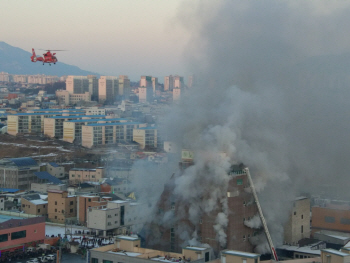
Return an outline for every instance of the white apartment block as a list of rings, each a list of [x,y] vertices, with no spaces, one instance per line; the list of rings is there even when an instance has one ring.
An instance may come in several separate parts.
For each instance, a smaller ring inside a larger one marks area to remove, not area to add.
[[[88,115],[105,115],[106,113],[106,109],[104,108],[92,107],[87,108],[83,109],[85,110],[85,114]]]
[[[176,75],[175,77],[174,75],[174,88],[180,88],[180,89],[184,88],[184,77]]]
[[[5,82],[10,82],[10,78],[12,76],[8,73],[4,72],[0,72],[0,81]]]
[[[100,119],[106,117],[103,115],[77,115],[75,116],[56,116],[52,117],[44,118],[44,135],[46,135],[52,138],[56,138],[61,139],[63,138],[64,126],[64,122],[72,120],[91,119]]]
[[[56,95],[59,105],[72,105],[76,104],[80,101],[91,101],[91,96],[90,92],[87,92],[79,94],[73,94],[66,90],[57,90],[56,93]]]
[[[132,142],[133,138],[133,129],[142,127],[146,127],[146,124],[135,122],[119,122],[115,123],[95,123],[89,124],[82,126],[82,146],[89,148],[96,146],[106,145],[110,144],[114,144],[123,141]]]
[[[164,91],[168,91],[171,90],[169,91],[173,90],[174,86],[174,79],[172,75],[168,76],[167,75],[164,79]]]
[[[112,103],[116,101],[118,95],[119,83],[118,78],[113,76],[101,76],[98,82],[98,86],[99,96],[98,101],[99,99],[99,103],[103,103],[107,101],[107,102]]]
[[[153,97],[153,91],[152,87],[140,87],[138,88],[139,94],[138,92],[139,97],[139,101],[140,103],[144,103],[148,101],[148,102],[152,101]]]
[[[85,125],[92,123],[105,123],[126,122],[129,120],[122,118],[108,118],[111,116],[106,116],[106,117],[91,119],[84,119],[74,120],[64,121],[63,124],[63,140],[67,142],[74,143],[81,145],[82,143],[82,127]]]
[[[117,200],[115,201],[109,201],[106,206],[98,207],[92,207],[88,208],[87,213],[87,227],[94,230],[103,231],[104,235],[107,235],[107,233],[122,233],[126,231],[126,230],[143,223],[146,218],[140,218],[138,211],[142,204],[135,203],[130,201]]]
[[[66,91],[67,91],[71,94],[82,94],[86,92],[89,92],[89,81],[87,77],[88,76],[68,76],[66,80]]]
[[[151,148],[157,148],[158,144],[158,137],[157,128],[155,127],[141,127],[143,128],[134,129],[133,132],[133,141],[139,143],[140,147],[140,149]]]
[[[123,99],[128,99],[131,91],[130,82],[130,80],[127,75],[120,75],[118,79],[119,81],[119,87],[118,94],[119,96],[125,98]]]
[[[178,88],[174,88],[173,91],[173,101],[175,101],[175,102],[180,100],[181,98],[181,93],[182,89]]]

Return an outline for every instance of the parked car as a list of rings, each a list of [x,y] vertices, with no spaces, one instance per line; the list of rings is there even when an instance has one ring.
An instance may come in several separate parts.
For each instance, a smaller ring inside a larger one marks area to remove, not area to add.
[[[28,263],[40,263],[38,259],[37,258],[33,258],[27,261],[25,262]]]
[[[46,256],[40,256],[42,257],[38,257],[38,259],[41,263],[45,263],[49,261],[48,260]]]
[[[50,261],[55,260],[56,256],[53,254],[49,254],[51,255],[47,255],[46,258],[46,259]]]

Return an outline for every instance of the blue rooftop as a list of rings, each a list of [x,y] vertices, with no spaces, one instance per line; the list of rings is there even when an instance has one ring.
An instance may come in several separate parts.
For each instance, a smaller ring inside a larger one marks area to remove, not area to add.
[[[116,126],[133,125],[138,125],[143,123],[137,122],[118,122],[116,123],[93,123],[85,125],[86,126]]]
[[[33,159],[29,157],[25,157],[21,158],[12,158],[10,159],[15,165],[19,167],[22,166],[38,166],[37,162]]]
[[[53,162],[49,162],[50,165],[54,167],[60,167],[57,163]]]
[[[156,127],[141,127],[137,129],[148,130],[154,130],[158,128]]]
[[[90,117],[94,117],[98,118],[101,117],[105,117],[108,115],[78,115],[74,116],[70,115],[71,116],[60,116],[48,117],[51,118],[55,119],[70,118],[75,118]]]
[[[81,109],[35,109],[32,111],[61,111],[59,112],[66,111],[72,111],[85,112],[85,110]]]
[[[51,173],[45,172],[34,172],[34,175],[38,177],[40,179],[47,180],[49,182],[56,184],[62,184],[62,181],[55,177],[50,174]]]
[[[63,112],[53,112],[45,113],[47,112],[43,113],[45,112],[41,113],[22,113],[10,114],[8,115],[21,116],[40,116],[45,115],[43,116],[52,115],[60,115],[61,117],[62,113]],[[74,116],[78,114],[81,114],[79,113],[69,113],[70,115],[68,116]]]
[[[15,193],[19,191],[20,191],[20,189],[6,188],[0,188],[0,193],[5,193],[3,192],[11,193]]]
[[[90,122],[105,121],[116,121],[127,120],[129,119],[121,118],[107,118],[105,119],[88,119],[74,120],[70,120],[67,122]]]

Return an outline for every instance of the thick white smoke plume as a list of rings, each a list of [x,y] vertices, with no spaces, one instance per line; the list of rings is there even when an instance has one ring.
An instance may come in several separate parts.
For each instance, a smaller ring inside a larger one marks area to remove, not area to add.
[[[205,0],[201,1],[184,1],[179,19],[191,36],[185,53],[190,71],[195,73],[197,86],[187,91],[178,104],[173,106],[163,120],[164,133],[181,147],[195,151],[195,165],[185,170],[183,176],[175,177],[174,192],[190,204],[189,217],[192,222],[198,222],[202,213],[214,213],[218,203],[223,203],[229,179],[227,173],[231,164],[241,162],[249,166],[272,237],[276,245],[283,243],[283,227],[287,219],[292,200],[301,193],[322,193],[326,188],[329,195],[346,193],[347,179],[350,163],[347,159],[350,154],[350,124],[348,111],[350,95],[350,36],[348,32],[350,3],[325,1],[308,2],[302,1],[266,1]],[[227,211],[224,211],[216,221],[217,238],[224,243],[226,238],[222,233],[227,224]],[[266,249],[263,239],[256,237],[256,243],[260,252]],[[228,155],[217,158],[223,151]],[[168,168],[167,175],[174,172]]]
[[[251,228],[258,229],[260,229],[262,226],[262,224],[259,214],[256,215],[252,218],[249,220],[247,220],[243,223],[247,226]]]
[[[191,35],[185,55],[189,66],[189,71],[196,74],[197,87],[186,93],[179,105],[173,108],[166,124],[167,130],[180,145],[199,151],[227,152],[229,161],[243,162],[250,168],[273,239],[276,245],[283,243],[283,226],[287,219],[292,201],[300,192],[315,193],[336,195],[346,194],[346,177],[350,164],[346,158],[350,152],[350,141],[346,138],[350,131],[348,111],[350,95],[350,37],[348,33],[350,3],[323,1],[312,2],[296,1],[239,1],[225,0],[213,1],[184,1],[179,19]],[[197,156],[195,161],[200,162],[201,157]],[[192,190],[191,195],[195,195],[198,191]]]

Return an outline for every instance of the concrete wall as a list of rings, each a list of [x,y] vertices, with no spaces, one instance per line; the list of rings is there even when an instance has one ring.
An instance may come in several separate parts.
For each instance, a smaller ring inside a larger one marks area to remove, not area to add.
[[[48,203],[44,204],[34,204],[31,202],[23,198],[21,198],[21,205],[22,211],[27,214],[38,215],[43,216],[47,216],[48,207]]]
[[[288,244],[297,244],[299,240],[310,237],[310,198],[302,198],[304,199],[295,200],[293,206],[288,223],[286,224],[284,234],[284,241]]]

